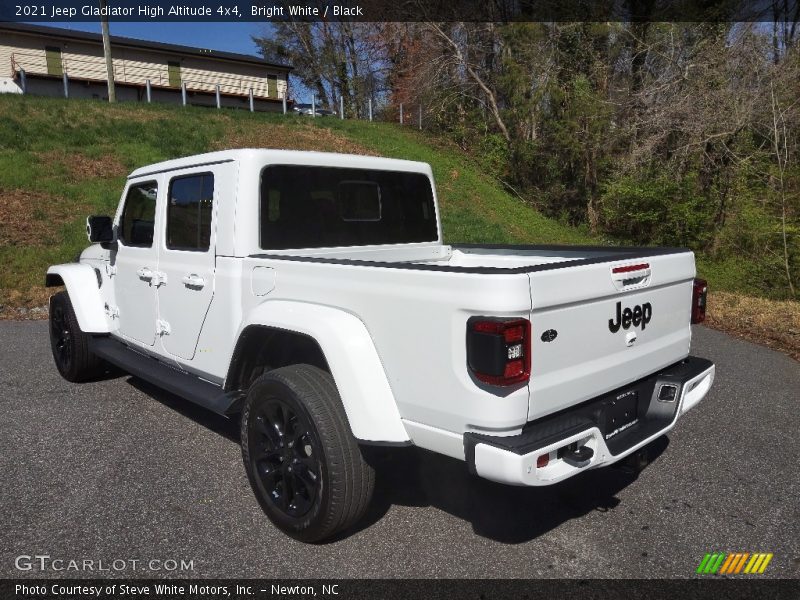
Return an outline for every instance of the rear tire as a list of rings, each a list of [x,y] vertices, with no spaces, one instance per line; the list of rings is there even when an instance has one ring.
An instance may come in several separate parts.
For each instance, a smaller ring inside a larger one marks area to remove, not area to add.
[[[66,291],[62,291],[53,295],[50,300],[49,313],[49,326],[51,349],[57,369],[64,379],[71,382],[82,382],[99,377],[104,372],[104,363],[89,350],[89,334],[83,332],[80,328],[69,297]]]
[[[250,387],[242,414],[241,436],[244,465],[252,488],[262,508],[273,523],[287,535],[304,542],[320,542],[355,524],[365,514],[374,488],[374,471],[365,461],[351,430],[335,384],[330,374],[316,367],[304,364],[279,368],[260,376]]]

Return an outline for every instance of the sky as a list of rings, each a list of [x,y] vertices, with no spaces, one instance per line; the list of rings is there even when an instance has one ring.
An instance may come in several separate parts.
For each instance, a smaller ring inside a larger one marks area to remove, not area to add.
[[[152,41],[177,44],[258,56],[258,49],[251,39],[251,35],[263,35],[267,27],[262,23],[218,22],[206,23],[190,22],[116,22],[112,20],[110,24],[110,34]],[[48,26],[96,33],[100,34],[100,22],[47,22]]]

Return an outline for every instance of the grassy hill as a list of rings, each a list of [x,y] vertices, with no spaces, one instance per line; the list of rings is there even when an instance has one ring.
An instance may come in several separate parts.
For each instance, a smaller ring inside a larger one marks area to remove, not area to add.
[[[127,104],[110,105],[97,102],[0,95],[0,306],[0,317],[43,316],[49,292],[42,285],[47,265],[72,260],[87,244],[83,226],[87,214],[114,214],[127,173],[140,166],[170,158],[226,148],[261,147],[371,154],[430,162],[436,178],[446,242],[602,244],[611,242],[545,217],[483,172],[481,165],[445,140],[406,126],[329,118],[321,119],[163,105]],[[741,331],[758,329],[760,338],[790,348],[800,345],[800,314],[795,303],[770,303],[759,305],[758,314],[765,315],[762,326],[742,317],[753,308],[736,294],[718,295],[727,312],[717,311],[717,325],[724,328],[728,322],[741,323]],[[711,281],[713,289],[732,288],[723,269],[701,262],[700,273]],[[766,335],[773,309],[790,315],[791,328]]]
[[[415,130],[390,124],[295,117],[159,105],[120,104],[112,106],[96,102],[11,96],[0,96],[0,264],[0,305],[44,305],[47,294],[41,287],[47,265],[70,260],[87,244],[83,227],[87,214],[114,214],[126,175],[136,167],[179,156],[235,147],[264,147],[380,155],[430,162],[435,173],[442,209],[445,238],[451,242],[538,243],[591,243],[596,239],[546,218],[504,191],[499,184],[485,176],[463,153]]]

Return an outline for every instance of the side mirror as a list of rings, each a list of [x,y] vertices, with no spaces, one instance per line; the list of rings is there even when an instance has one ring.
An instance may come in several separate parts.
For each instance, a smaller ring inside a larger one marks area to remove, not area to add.
[[[113,242],[113,222],[111,217],[105,216],[98,216],[97,215],[87,217],[86,229],[89,241],[93,243]]]

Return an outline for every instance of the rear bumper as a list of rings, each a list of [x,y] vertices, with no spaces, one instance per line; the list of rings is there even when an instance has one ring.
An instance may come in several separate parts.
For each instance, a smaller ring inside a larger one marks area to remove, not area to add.
[[[715,365],[703,358],[689,357],[684,360],[638,381],[597,398],[527,424],[520,435],[502,437],[471,433],[464,434],[465,458],[471,471],[481,477],[506,484],[536,486],[553,484],[583,471],[617,462],[670,430],[681,415],[703,399],[714,381]],[[634,422],[625,420],[620,427],[611,421],[612,406],[629,398],[634,392],[638,399]],[[561,455],[567,446],[591,449],[591,457],[584,461],[569,460]],[[674,389],[674,400],[658,399],[659,394],[669,390]],[[537,459],[544,454],[549,454],[548,465],[537,468]]]

